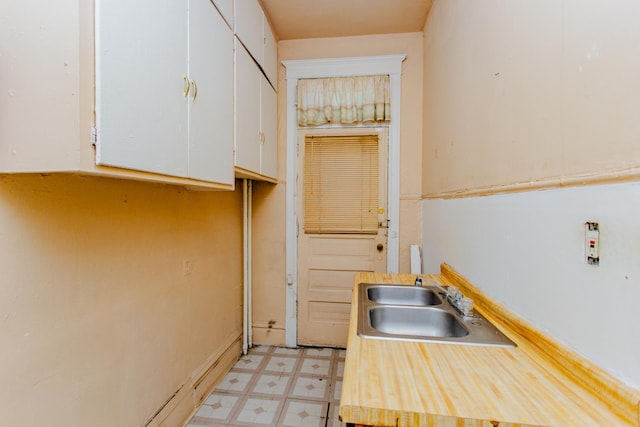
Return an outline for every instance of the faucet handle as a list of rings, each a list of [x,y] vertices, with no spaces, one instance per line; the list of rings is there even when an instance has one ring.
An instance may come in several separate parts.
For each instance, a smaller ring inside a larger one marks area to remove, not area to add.
[[[472,312],[474,303],[472,299],[467,297],[463,297],[462,299],[461,297],[460,308],[461,311],[464,316],[473,316]]]

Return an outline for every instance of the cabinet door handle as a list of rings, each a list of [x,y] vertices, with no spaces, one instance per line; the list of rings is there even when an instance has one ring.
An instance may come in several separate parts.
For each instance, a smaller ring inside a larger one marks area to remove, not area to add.
[[[193,94],[192,92],[193,100],[195,101],[197,97],[198,90],[197,85],[195,80],[192,80],[191,82],[193,86]]]
[[[185,74],[183,77],[185,83],[185,87],[183,95],[186,97],[189,93],[190,89],[190,83],[187,75]]]

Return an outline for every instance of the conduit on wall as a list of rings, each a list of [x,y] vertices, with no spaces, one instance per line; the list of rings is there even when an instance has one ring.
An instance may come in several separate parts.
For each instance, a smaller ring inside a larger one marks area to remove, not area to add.
[[[252,255],[252,181],[247,179],[243,179],[243,344],[242,348],[243,354],[247,354],[248,350],[252,345],[252,277],[251,273]]]

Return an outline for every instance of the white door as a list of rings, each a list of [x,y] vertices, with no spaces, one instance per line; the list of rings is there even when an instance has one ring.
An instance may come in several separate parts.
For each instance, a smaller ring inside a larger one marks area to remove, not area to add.
[[[299,144],[298,201],[299,234],[298,241],[298,344],[345,347],[347,340],[352,289],[356,272],[385,272],[387,239],[386,206],[387,130],[365,129],[341,130],[300,133]]]

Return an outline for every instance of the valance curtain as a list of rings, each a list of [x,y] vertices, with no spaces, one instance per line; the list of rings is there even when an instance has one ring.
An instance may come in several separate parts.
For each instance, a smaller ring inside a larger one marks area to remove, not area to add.
[[[318,79],[298,79],[297,98],[298,126],[310,126],[326,124],[351,124],[381,122],[389,122],[390,116],[389,75],[373,76],[347,77]]]

